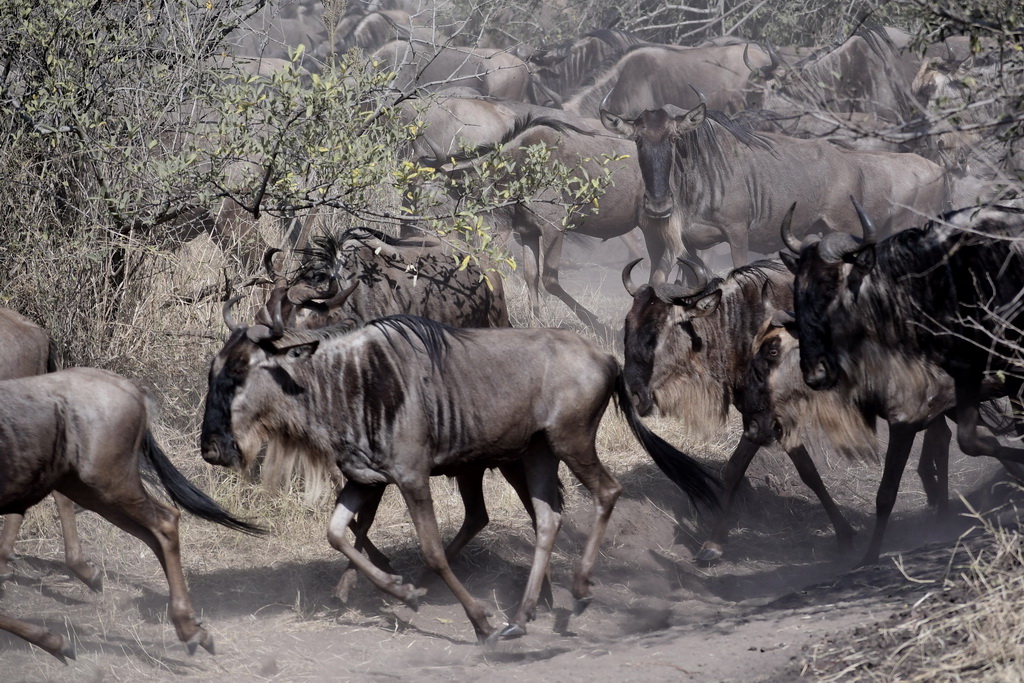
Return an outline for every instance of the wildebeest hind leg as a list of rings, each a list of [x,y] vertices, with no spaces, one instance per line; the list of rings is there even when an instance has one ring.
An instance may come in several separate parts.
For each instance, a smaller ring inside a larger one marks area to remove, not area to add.
[[[178,638],[185,644],[190,654],[194,653],[197,645],[214,653],[213,638],[202,626],[195,612],[187,587],[181,564],[178,525],[180,513],[150,497],[135,469],[130,475],[125,472],[114,482],[99,491],[82,482],[67,482],[61,485],[61,492],[84,507],[99,514],[120,528],[138,538],[151,548],[163,568],[169,587],[168,616],[175,628]]]
[[[10,560],[18,558],[14,552],[14,548],[19,532],[24,520],[24,516],[20,514],[12,514],[4,515],[4,525],[2,533],[0,536],[0,582],[10,578],[13,574],[8,567]]]
[[[590,577],[599,552],[599,547],[615,504],[622,491],[622,486],[599,461],[594,447],[590,446],[583,457],[567,457],[562,459],[578,479],[591,494],[595,508],[595,516],[594,523],[574,575],[572,593],[576,601],[575,613],[579,614],[588,606],[592,597],[591,592]]]
[[[428,567],[442,578],[462,605],[476,632],[478,641],[485,642],[495,631],[487,619],[487,610],[481,602],[472,597],[468,591],[455,576],[447,562],[441,541],[428,481],[413,480],[398,483],[411,515],[413,523],[416,529],[424,559]]]
[[[102,590],[102,575],[97,567],[87,560],[80,545],[78,534],[73,501],[54,490],[52,494],[56,507],[64,541],[65,557],[66,565],[76,577],[92,590],[98,592]]]
[[[345,555],[353,565],[380,589],[398,598],[414,609],[418,607],[418,601],[426,591],[409,584],[403,584],[401,576],[383,571],[358,550],[348,539],[347,534],[351,521],[370,500],[379,499],[381,487],[363,485],[349,479],[338,496],[335,510],[328,524],[327,535],[329,543],[337,550]]]
[[[550,452],[533,453],[522,460],[525,467],[526,484],[529,491],[536,535],[535,552],[528,581],[518,608],[514,616],[500,634],[504,638],[518,637],[526,634],[526,622],[533,620],[543,585],[546,581],[550,558],[561,523],[561,500],[558,478],[558,461]]]

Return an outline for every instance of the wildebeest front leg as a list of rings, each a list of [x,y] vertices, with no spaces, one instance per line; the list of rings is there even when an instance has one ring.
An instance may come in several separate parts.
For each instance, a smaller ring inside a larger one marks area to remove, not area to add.
[[[943,519],[949,513],[948,490],[948,466],[949,446],[952,433],[944,417],[940,417],[929,424],[925,432],[918,467],[918,474],[927,497],[927,505],[936,507],[938,516]]]
[[[525,466],[526,480],[531,499],[536,537],[534,558],[527,584],[518,608],[514,616],[500,634],[504,638],[518,637],[526,634],[526,622],[534,619],[536,607],[545,581],[552,551],[561,523],[561,500],[558,481],[558,460],[547,451],[542,455],[529,456],[522,461]]]
[[[836,536],[837,543],[842,550],[849,550],[852,546],[854,530],[841,512],[829,493],[805,447],[801,444],[787,452],[797,471],[803,483],[815,493],[826,512],[833,526]]]
[[[409,584],[403,584],[401,576],[389,573],[379,568],[347,539],[347,531],[353,518],[371,501],[379,499],[382,487],[363,485],[349,479],[338,496],[335,510],[328,524],[327,536],[331,545],[340,552],[375,585],[380,589],[398,598],[414,609],[418,608],[418,601],[426,591]]]
[[[695,556],[698,561],[711,562],[721,558],[732,522],[731,510],[737,488],[743,480],[746,470],[760,446],[743,436],[722,470],[723,492],[720,509],[709,537]]]
[[[0,629],[7,631],[18,636],[42,649],[58,659],[63,663],[67,663],[65,658],[76,659],[74,647],[70,640],[60,635],[54,634],[41,626],[28,623],[0,613]]]
[[[485,642],[495,631],[487,619],[487,611],[483,604],[471,596],[451,570],[447,562],[437,523],[428,481],[424,480],[399,482],[399,487],[408,506],[420,543],[422,553],[427,566],[442,578],[462,605],[476,632],[478,641]]]
[[[867,566],[877,562],[888,521],[897,496],[902,476],[918,429],[907,425],[890,424],[889,435],[889,444],[886,452],[883,473],[876,496],[876,520],[872,536],[867,551],[858,566]]]
[[[395,574],[388,557],[375,547],[368,537],[369,530],[375,518],[376,513],[386,488],[385,486],[374,487],[375,495],[371,495],[364,503],[358,515],[351,521],[350,526],[355,537],[354,547],[358,551],[364,551],[371,562],[387,574]],[[335,598],[346,603],[349,594],[357,579],[357,568],[350,562],[344,571],[332,594]]]
[[[17,557],[14,552],[15,545],[19,532],[24,520],[24,515],[12,513],[4,516],[4,525],[2,534],[0,534],[0,582],[1,582],[14,576],[9,567],[9,562]]]

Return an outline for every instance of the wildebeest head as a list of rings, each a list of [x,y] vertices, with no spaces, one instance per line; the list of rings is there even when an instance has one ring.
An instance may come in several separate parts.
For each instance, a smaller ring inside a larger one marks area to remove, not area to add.
[[[716,424],[722,420],[729,401],[722,397],[721,384],[713,374],[693,370],[705,367],[705,341],[693,322],[715,312],[721,300],[720,278],[710,282],[707,273],[699,266],[695,268],[697,279],[696,287],[672,283],[634,286],[629,275],[638,260],[626,265],[623,271],[623,284],[633,297],[633,304],[625,319],[624,376],[634,402],[641,415],[649,415],[656,403],[663,414],[685,416],[696,425]]]
[[[790,311],[774,310],[769,298],[763,295],[762,300],[765,307],[765,318],[751,345],[751,361],[747,373],[745,387],[745,409],[743,413],[744,436],[754,443],[767,444],[773,437],[781,441],[783,437],[782,426],[776,418],[775,402],[785,402],[788,397],[772,382],[778,375],[778,369],[783,362],[792,362],[792,350],[797,349],[795,319]]]
[[[707,106],[703,102],[687,112],[673,105],[666,105],[659,109],[647,110],[630,119],[601,109],[601,119],[607,129],[634,141],[637,147],[638,161],[645,186],[644,211],[650,218],[665,219],[671,215],[673,207],[673,188],[671,178],[675,155],[685,153],[686,147],[677,147],[676,142],[681,135],[700,128],[707,117]]]
[[[207,462],[243,471],[249,469],[262,445],[249,438],[236,442],[233,423],[236,418],[236,405],[245,399],[243,389],[253,372],[268,361],[284,358],[294,361],[300,361],[315,351],[318,342],[314,340],[292,345],[283,345],[278,343],[285,335],[280,303],[285,290],[278,289],[271,307],[272,326],[258,324],[248,327],[236,323],[231,314],[231,309],[238,297],[228,301],[224,307],[224,319],[231,333],[224,346],[211,362],[200,441],[201,454]],[[287,391],[301,391],[284,373],[268,367],[269,381],[276,381]]]
[[[783,221],[781,231],[783,242],[794,254],[780,252],[783,261],[794,275],[794,300],[800,350],[801,370],[806,384],[815,389],[833,388],[839,380],[840,361],[833,343],[833,334],[850,341],[863,331],[847,328],[850,317],[840,314],[857,295],[863,279],[874,267],[875,259],[874,245],[877,232],[857,201],[851,197],[864,229],[864,239],[860,240],[846,233],[830,233],[820,239],[808,239],[803,242],[793,236],[791,225],[795,202]]]

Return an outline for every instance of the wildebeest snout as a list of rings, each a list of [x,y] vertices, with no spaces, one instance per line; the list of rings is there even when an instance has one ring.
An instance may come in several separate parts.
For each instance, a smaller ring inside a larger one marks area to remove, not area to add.
[[[644,212],[651,218],[660,219],[668,219],[671,215],[673,206],[673,202],[671,194],[659,198],[645,193],[643,203]]]
[[[830,373],[827,364],[823,361],[819,361],[803,371],[805,383],[810,387],[817,390],[830,388],[834,383],[834,373]]]

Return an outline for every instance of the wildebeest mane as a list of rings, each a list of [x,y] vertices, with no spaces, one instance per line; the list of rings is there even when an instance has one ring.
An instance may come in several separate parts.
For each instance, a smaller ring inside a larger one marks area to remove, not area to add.
[[[411,343],[414,337],[422,343],[425,351],[435,368],[442,368],[450,348],[449,337],[461,335],[462,331],[439,322],[416,316],[401,314],[372,321],[368,324],[381,330],[391,346],[397,351],[402,351],[393,343],[390,333],[394,332],[401,336],[406,342]]]
[[[463,162],[473,160],[495,152],[515,139],[529,129],[542,126],[550,128],[561,133],[571,132],[589,136],[596,136],[594,132],[580,128],[564,120],[544,115],[529,113],[523,116],[517,116],[512,125],[498,141],[484,144],[468,150],[461,150],[449,156],[445,161]]]

